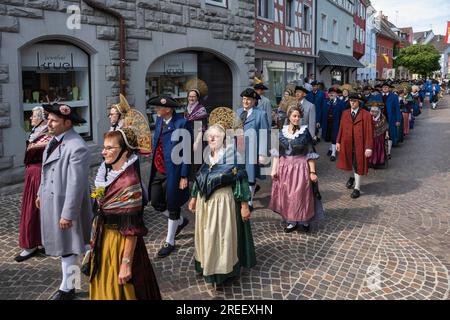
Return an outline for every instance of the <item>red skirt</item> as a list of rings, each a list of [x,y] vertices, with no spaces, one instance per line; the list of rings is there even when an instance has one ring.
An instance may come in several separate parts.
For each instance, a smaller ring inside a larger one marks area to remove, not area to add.
[[[41,245],[40,210],[36,207],[35,202],[41,179],[41,164],[31,164],[26,166],[25,175],[24,189],[22,198],[21,217],[19,235],[19,244],[22,249],[31,249]]]

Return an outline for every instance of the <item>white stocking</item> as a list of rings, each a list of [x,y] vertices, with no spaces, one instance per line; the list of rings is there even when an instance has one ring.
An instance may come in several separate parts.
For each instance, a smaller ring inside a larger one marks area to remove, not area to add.
[[[168,222],[168,233],[166,238],[166,242],[173,246],[174,246],[175,240],[175,234],[179,224],[178,221],[179,220],[173,220],[169,219]]]
[[[331,147],[332,145],[332,156],[336,157],[336,144],[332,144]]]
[[[361,178],[361,176],[356,173],[354,174],[355,178],[355,185],[354,189],[360,190]]]
[[[76,255],[72,255],[70,256],[61,258],[62,268],[62,276],[63,274],[62,282],[59,289],[63,291],[67,292],[74,288],[74,281],[77,279],[71,279],[71,277],[76,269],[73,267],[77,265],[77,260],[78,256]]]

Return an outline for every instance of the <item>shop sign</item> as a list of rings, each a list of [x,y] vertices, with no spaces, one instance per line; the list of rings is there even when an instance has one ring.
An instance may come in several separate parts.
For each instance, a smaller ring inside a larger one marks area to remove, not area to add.
[[[184,65],[183,61],[171,61],[169,62],[164,62],[164,74],[167,75],[182,75],[185,73],[184,69]]]
[[[36,66],[37,72],[43,72],[47,71],[56,72],[60,71],[61,72],[69,71],[74,69],[73,64],[73,53],[70,53],[70,56],[66,55],[56,54],[47,54],[45,53],[43,54],[37,50],[36,55]]]
[[[39,73],[62,73],[80,68],[84,68],[88,67],[88,55],[80,49],[75,46],[67,45],[37,44],[23,50],[22,55],[22,67],[27,70],[34,70]]]

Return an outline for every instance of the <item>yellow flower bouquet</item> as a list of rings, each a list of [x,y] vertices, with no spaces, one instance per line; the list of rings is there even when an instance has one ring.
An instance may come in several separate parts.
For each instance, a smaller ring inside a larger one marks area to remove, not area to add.
[[[105,187],[97,187],[91,194],[91,198],[93,198],[99,200],[105,196]]]

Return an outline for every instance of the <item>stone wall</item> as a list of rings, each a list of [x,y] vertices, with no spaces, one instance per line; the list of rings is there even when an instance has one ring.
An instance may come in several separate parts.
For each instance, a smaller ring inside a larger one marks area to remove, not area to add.
[[[255,41],[254,30],[254,0],[228,0],[228,9],[206,4],[204,0],[96,0],[96,2],[104,4],[120,13],[125,20],[127,38],[126,49],[126,79],[131,83],[137,83],[131,72],[146,53],[140,52],[140,48],[152,43],[154,36],[158,35],[157,39],[161,39],[161,34],[169,40],[171,35],[191,35],[197,30],[208,31],[211,39],[231,47],[243,51],[242,58],[238,65],[245,67],[238,71],[246,73],[247,83],[240,83],[241,87],[250,85],[254,74]],[[35,21],[44,20],[51,33],[53,27],[48,17],[57,13],[68,18],[67,8],[71,5],[78,5],[81,11],[81,26],[86,25],[95,26],[97,41],[107,41],[109,50],[109,61],[105,62],[106,66],[104,76],[110,88],[105,101],[107,106],[118,101],[119,87],[119,31],[117,19],[92,8],[81,0],[2,0],[0,6],[0,50],[2,45],[2,34],[20,34],[24,26]],[[11,118],[10,111],[20,107],[4,98],[2,91],[5,84],[11,85],[10,80],[11,67],[4,63],[0,54],[0,187],[13,183],[23,176],[23,168],[18,165],[23,154],[5,152],[3,131],[13,126],[17,126],[20,119]],[[135,101],[135,86],[127,87],[127,97],[132,105]],[[79,34],[79,39],[83,39],[82,32],[74,30],[74,34]],[[17,48],[11,48],[11,52],[17,52]],[[13,168],[15,172],[4,171]],[[62,27],[55,24],[54,28]],[[18,87],[16,93],[20,95]]]

